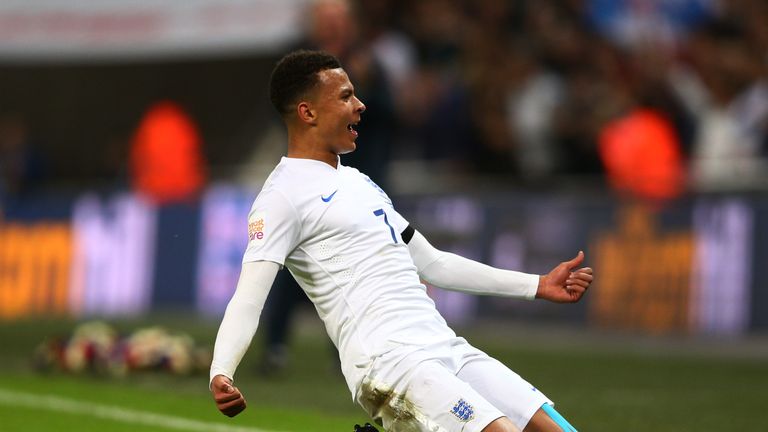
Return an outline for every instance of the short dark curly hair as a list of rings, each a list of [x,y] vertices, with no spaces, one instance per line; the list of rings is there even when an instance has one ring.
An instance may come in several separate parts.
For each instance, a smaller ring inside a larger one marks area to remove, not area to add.
[[[273,105],[282,116],[292,112],[294,104],[318,83],[318,73],[324,70],[340,68],[341,65],[337,58],[323,51],[297,50],[286,55],[278,61],[271,74],[269,88],[270,99]]]

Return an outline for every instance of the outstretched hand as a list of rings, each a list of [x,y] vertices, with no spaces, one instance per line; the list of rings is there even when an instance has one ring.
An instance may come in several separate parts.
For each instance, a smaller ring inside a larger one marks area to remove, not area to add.
[[[584,262],[584,254],[581,250],[571,261],[562,262],[547,274],[540,277],[536,298],[540,298],[559,303],[573,303],[579,301],[590,285],[593,280],[593,271],[590,267],[585,267],[574,270]]]
[[[229,417],[234,417],[246,408],[246,401],[238,388],[233,385],[230,379],[222,375],[216,375],[211,382],[211,392],[218,408],[221,412]]]

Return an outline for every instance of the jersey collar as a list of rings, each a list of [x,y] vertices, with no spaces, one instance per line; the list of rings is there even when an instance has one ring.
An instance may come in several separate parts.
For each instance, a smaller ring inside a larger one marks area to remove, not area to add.
[[[340,171],[342,165],[339,156],[337,156],[337,167],[335,168],[329,165],[324,162],[318,160],[305,158],[295,158],[291,157],[283,156],[281,160],[282,163],[295,164],[300,164],[308,167],[312,166],[329,170],[336,172]]]

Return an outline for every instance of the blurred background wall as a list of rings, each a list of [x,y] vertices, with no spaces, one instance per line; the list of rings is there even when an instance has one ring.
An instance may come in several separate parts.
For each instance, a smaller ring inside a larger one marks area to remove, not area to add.
[[[0,3],[0,320],[45,316],[136,316],[155,310],[180,309],[218,318],[235,287],[247,235],[246,214],[263,180],[285,150],[284,132],[267,99],[267,80],[275,60],[294,47],[322,48],[341,58],[368,109],[359,128],[358,150],[341,161],[360,168],[391,193],[397,208],[438,246],[501,267],[541,273],[583,249],[598,278],[586,301],[568,310],[545,304],[466,296],[430,288],[430,293],[450,322],[468,324],[483,318],[574,323],[585,326],[655,333],[738,334],[768,329],[768,278],[759,270],[768,263],[768,84],[768,4],[759,0],[524,0],[358,1],[199,0],[180,2],[7,0]]]

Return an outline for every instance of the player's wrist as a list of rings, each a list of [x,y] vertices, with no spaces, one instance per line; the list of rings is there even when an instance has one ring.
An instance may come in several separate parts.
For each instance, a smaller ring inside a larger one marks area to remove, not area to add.
[[[535,299],[542,298],[545,284],[546,284],[547,280],[547,276],[545,275],[539,275],[538,280],[538,284],[536,290],[536,292],[534,297]]]
[[[234,385],[233,383],[233,379],[229,376],[222,373],[212,373],[209,382],[209,390],[212,390],[214,386],[214,382],[218,381],[222,379],[228,384],[230,385]]]

